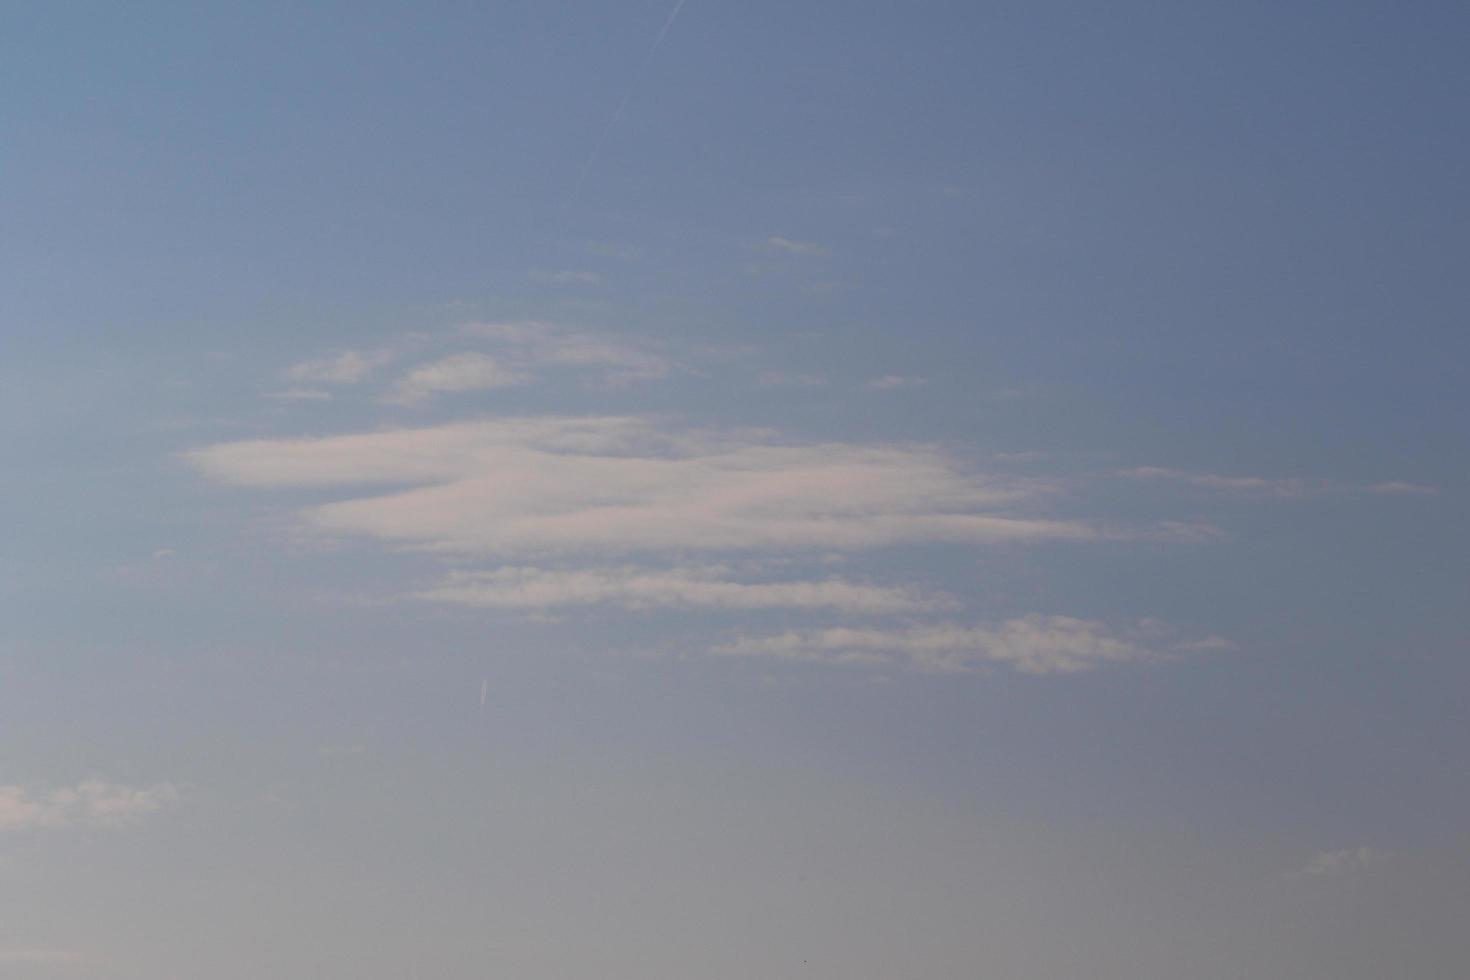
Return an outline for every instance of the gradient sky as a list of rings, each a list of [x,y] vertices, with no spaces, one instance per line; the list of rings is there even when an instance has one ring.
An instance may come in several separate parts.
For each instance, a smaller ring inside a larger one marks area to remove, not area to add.
[[[1453,3],[531,2],[362,3],[11,3],[0,5],[0,518],[0,977],[102,980],[310,978],[1212,980],[1458,980],[1470,970],[1470,565],[1469,8]]]

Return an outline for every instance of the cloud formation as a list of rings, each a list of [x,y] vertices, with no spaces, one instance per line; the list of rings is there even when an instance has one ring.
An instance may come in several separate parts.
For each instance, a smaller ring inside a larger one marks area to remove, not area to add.
[[[1155,621],[1144,621],[1127,630],[1115,630],[1100,622],[1069,617],[1032,614],[993,625],[969,626],[946,623],[890,629],[840,627],[791,631],[755,637],[743,636],[712,651],[720,655],[768,657],[814,663],[888,666],[931,672],[966,672],[990,665],[1004,665],[1027,674],[1069,674],[1109,665],[1154,661],[1176,652],[1224,648],[1229,644],[1217,638],[1182,643],[1173,638],[1171,629]]]
[[[391,404],[412,405],[421,403],[438,394],[491,389],[523,384],[527,376],[507,368],[494,358],[483,353],[467,352],[449,356],[415,368],[397,381],[385,400]]]
[[[1222,493],[1247,497],[1298,498],[1334,493],[1368,492],[1376,495],[1430,496],[1438,493],[1437,488],[1403,481],[1386,481],[1363,487],[1322,479],[1313,480],[1295,477],[1228,476],[1212,473],[1151,466],[1144,466],[1119,471],[1117,475],[1133,479],[1170,481]]]
[[[68,827],[100,827],[126,824],[163,809],[178,800],[177,790],[168,782],[140,789],[93,779],[72,786],[37,792],[15,784],[0,785],[0,831]]]
[[[1392,495],[1423,496],[1431,496],[1439,494],[1438,488],[1431,486],[1402,481],[1389,481],[1376,484],[1369,487],[1370,492],[1377,494]]]
[[[288,367],[283,373],[288,380],[308,384],[354,384],[364,382],[380,368],[392,360],[392,353],[386,350],[366,351],[347,350],[325,357],[303,361]]]
[[[1330,484],[1310,481],[1299,478],[1273,478],[1250,476],[1226,476],[1210,473],[1194,472],[1162,467],[1144,466],[1122,471],[1118,475],[1135,479],[1172,481],[1211,490],[1235,494],[1286,498],[1303,496],[1332,488]]]
[[[1382,864],[1391,858],[1391,853],[1364,846],[1360,847],[1318,853],[1303,867],[1294,873],[1298,876],[1315,877],[1319,876],[1349,874]]]
[[[950,597],[925,597],[914,588],[886,587],[835,579],[751,583],[731,581],[719,575],[719,569],[681,568],[654,570],[629,567],[558,570],[511,566],[488,571],[454,571],[434,587],[414,593],[415,598],[480,607],[537,610],[574,606],[610,605],[629,609],[692,608],[735,610],[782,609],[839,611],[852,614],[880,615],[952,608],[958,604]]]
[[[601,371],[604,382],[618,385],[659,379],[670,375],[675,366],[671,360],[640,345],[617,337],[565,327],[542,320],[467,324],[459,329],[462,335],[493,343],[506,362],[522,370],[563,368]]]
[[[918,377],[889,374],[872,380],[868,383],[868,387],[874,390],[891,390],[904,387],[911,387],[925,384],[927,380]]]
[[[206,475],[224,483],[271,488],[408,488],[389,492],[361,492],[299,512],[309,527],[444,552],[495,555],[833,549],[853,549],[925,541],[985,543],[1092,539],[1100,534],[1088,525],[1025,514],[1045,491],[1038,483],[973,474],[934,447],[840,443],[785,445],[759,433],[670,429],[644,417],[593,416],[509,418],[315,439],[269,439],[215,444],[186,455]]]
[[[811,256],[822,255],[826,253],[827,249],[819,243],[795,240],[780,236],[771,236],[766,241],[766,245],[769,250],[796,255]]]

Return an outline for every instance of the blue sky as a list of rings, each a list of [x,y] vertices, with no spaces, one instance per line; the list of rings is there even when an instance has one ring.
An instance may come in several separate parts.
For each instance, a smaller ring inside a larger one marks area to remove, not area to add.
[[[1467,454],[1465,10],[1453,4],[531,3],[15,4],[0,11],[1,472],[0,659],[0,973],[22,977],[567,977],[1428,978],[1463,974],[1470,876],[1466,642]]]

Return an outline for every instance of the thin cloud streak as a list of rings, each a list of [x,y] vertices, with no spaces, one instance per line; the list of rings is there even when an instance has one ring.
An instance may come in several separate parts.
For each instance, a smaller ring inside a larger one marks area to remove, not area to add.
[[[1346,875],[1362,871],[1389,861],[1392,857],[1392,853],[1364,846],[1360,847],[1321,852],[1313,856],[1308,863],[1291,874],[1292,877],[1316,877]]]
[[[1430,496],[1438,493],[1437,488],[1403,481],[1385,481],[1361,488],[1331,480],[1294,477],[1233,476],[1153,466],[1142,466],[1118,471],[1117,476],[1138,480],[1167,481],[1237,496],[1271,497],[1283,499],[1301,498],[1336,493],[1366,492],[1379,495]]]
[[[686,0],[676,0],[659,33],[645,56],[621,100],[603,128],[592,150],[564,207],[569,208],[575,203],[600,154],[604,144],[626,109],[638,85],[657,52],[670,32]]]
[[[779,236],[771,236],[766,241],[767,249],[793,255],[816,256],[826,254],[827,250],[825,246],[815,242],[801,241]]]
[[[707,570],[678,568],[657,571],[632,567],[559,570],[512,566],[488,571],[453,571],[434,587],[412,593],[413,598],[485,608],[539,610],[577,606],[615,606],[633,610],[677,608],[750,611],[765,609],[832,610],[861,615],[881,615],[951,609],[959,604],[950,597],[920,595],[917,589],[872,585],[837,579],[748,583],[729,580]]]
[[[466,324],[459,328],[460,335],[488,342],[496,346],[499,356],[520,371],[554,368],[601,371],[604,383],[616,386],[660,379],[672,373],[676,366],[670,359],[637,344],[616,336],[570,328],[540,320]]]
[[[1036,675],[1081,673],[1109,665],[1134,664],[1157,661],[1178,653],[1229,648],[1230,643],[1217,637],[1181,642],[1173,638],[1171,628],[1156,621],[1145,621],[1122,631],[1100,622],[1069,617],[1032,614],[995,625],[970,626],[948,623],[893,629],[839,627],[793,631],[761,636],[743,636],[710,651],[716,655],[762,657],[821,664],[878,666],[941,673],[971,672],[991,665],[1007,666],[1019,672]]]

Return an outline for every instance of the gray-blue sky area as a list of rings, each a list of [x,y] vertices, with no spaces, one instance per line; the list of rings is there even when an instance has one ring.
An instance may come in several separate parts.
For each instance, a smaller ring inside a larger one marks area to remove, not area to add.
[[[0,12],[0,331],[0,514],[0,974],[21,978],[920,977],[1363,980],[1461,977],[1470,961],[1470,778],[1467,774],[1467,454],[1466,10],[1455,4],[520,3],[15,4]]]

